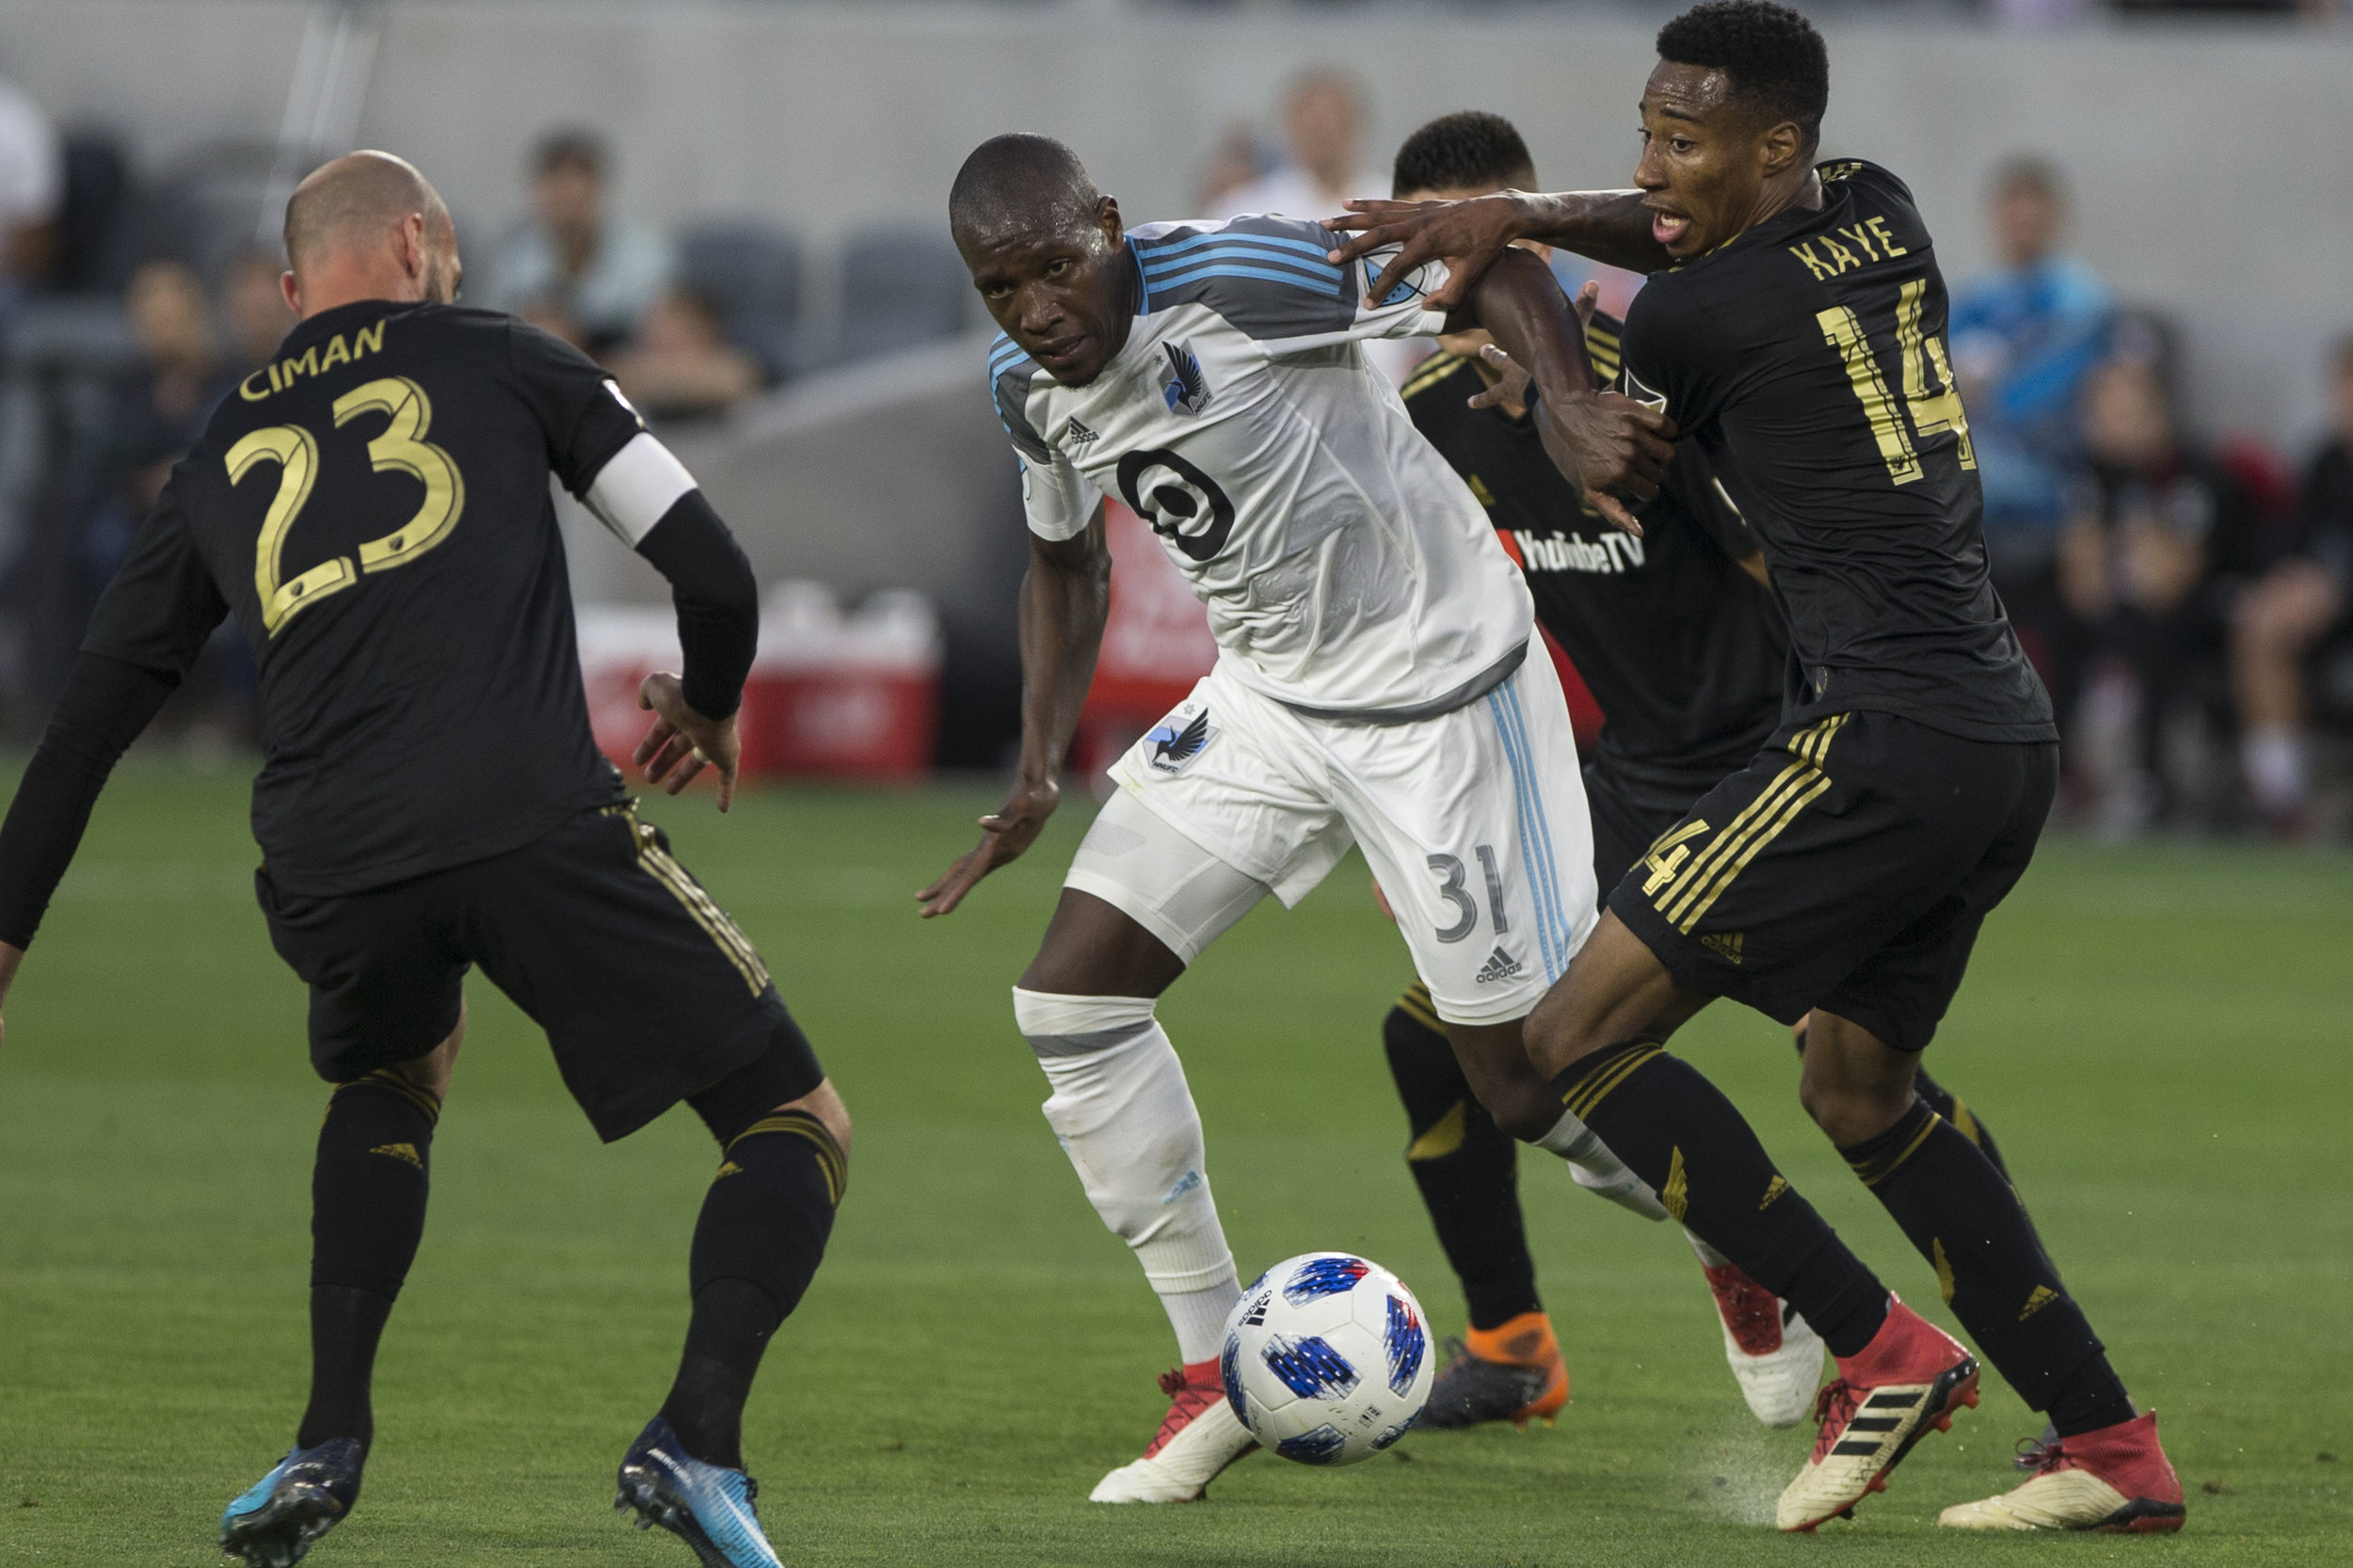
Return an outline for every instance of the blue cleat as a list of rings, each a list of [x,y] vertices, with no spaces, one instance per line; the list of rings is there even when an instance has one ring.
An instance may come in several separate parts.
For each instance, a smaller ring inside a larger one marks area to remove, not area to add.
[[[255,1568],[292,1568],[307,1555],[312,1545],[349,1512],[360,1494],[364,1449],[356,1438],[336,1438],[307,1448],[296,1448],[256,1484],[228,1506],[221,1519],[221,1551]]]
[[[754,1508],[758,1485],[744,1472],[704,1463],[685,1453],[668,1421],[658,1416],[648,1423],[623,1460],[619,1471],[616,1511],[635,1511],[639,1529],[659,1526],[680,1536],[695,1550],[703,1568],[782,1568],[766,1539]]]

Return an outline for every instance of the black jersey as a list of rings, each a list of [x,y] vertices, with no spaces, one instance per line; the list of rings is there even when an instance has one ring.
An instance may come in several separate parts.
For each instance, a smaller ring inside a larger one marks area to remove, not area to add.
[[[1779,724],[1786,640],[1770,596],[1737,561],[1758,548],[1743,520],[1716,492],[1713,476],[1695,445],[1683,444],[1659,497],[1640,511],[1642,537],[1625,535],[1587,506],[1546,455],[1532,420],[1466,406],[1483,383],[1470,360],[1443,351],[1419,365],[1401,389],[1413,423],[1465,478],[1527,577],[1540,622],[1563,648],[1604,712],[1601,755],[1657,781],[1703,790],[1753,758]],[[1606,381],[1617,375],[1620,323],[1597,313],[1586,334],[1596,373]]]
[[[644,426],[600,368],[556,339],[498,312],[372,300],[324,312],[296,326],[270,363],[228,396],[170,481],[93,616],[87,651],[151,668],[180,671],[225,615],[233,615],[258,666],[265,763],[253,787],[253,828],[278,887],[314,897],[355,892],[519,848],[581,809],[620,799],[619,775],[597,751],[587,719],[565,556],[548,486],[550,471],[577,494]]]
[[[1943,341],[1948,303],[1927,231],[1904,184],[1873,164],[1849,161],[1821,166],[1822,207],[1788,209],[1705,256],[1651,278],[1629,310],[1625,344],[1628,392],[1664,409],[1708,457],[1763,546],[1792,637],[1789,700],[1796,722],[1850,709],[1893,712],[1965,738],[1998,741],[2055,740],[2051,705],[1988,580],[1977,462]]]

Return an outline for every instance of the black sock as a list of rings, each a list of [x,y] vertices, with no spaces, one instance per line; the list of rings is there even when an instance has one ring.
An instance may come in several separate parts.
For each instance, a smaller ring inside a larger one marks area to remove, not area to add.
[[[1671,1215],[1799,1311],[1839,1356],[1855,1354],[1870,1342],[1886,1316],[1887,1290],[1774,1167],[1741,1113],[1705,1077],[1647,1037],[1608,1047],[1578,1061],[1552,1081],[1564,1106],[1656,1192]]]
[[[1425,991],[1417,985],[1388,1014],[1383,1028],[1386,1057],[1409,1119],[1413,1139],[1405,1157],[1448,1258],[1462,1282],[1471,1328],[1497,1329],[1517,1316],[1542,1310],[1516,1189],[1516,1144],[1497,1128],[1470,1088],[1448,1038],[1436,1025]]]
[[[741,1470],[741,1416],[769,1338],[797,1304],[821,1261],[846,1177],[841,1148],[816,1116],[796,1110],[765,1117],[726,1143],[722,1165],[707,1194],[695,1233],[689,1268],[695,1307],[679,1372],[662,1411],[688,1453],[707,1463]]]
[[[1969,1107],[1929,1075],[1923,1065],[1915,1068],[1914,1091],[1938,1114],[1979,1147],[2006,1181],[2010,1179],[2005,1162],[1990,1131],[1975,1115]],[[1801,1027],[1793,1032],[1793,1042],[1799,1055],[1803,1058],[1810,1030]]]
[[[313,1176],[312,1297],[312,1389],[296,1440],[301,1448],[345,1435],[366,1444],[372,1440],[371,1380],[377,1341],[421,1241],[426,1211],[431,1145],[440,1107],[431,1095],[389,1072],[380,1071],[335,1090],[320,1129]]]
[[[2011,1181],[2006,1163],[1991,1132],[1966,1104],[1934,1080],[1923,1067],[1915,1071],[1914,1091],[1935,1112],[1977,1147],[2007,1183]]]
[[[2083,1391],[2071,1404],[2071,1419],[2103,1426],[2134,1414],[2079,1306],[2067,1295],[2013,1191],[1979,1147],[1917,1098],[1908,1112],[1886,1132],[1839,1150],[1936,1271],[1941,1292],[1987,1357],[2033,1410],[2051,1411],[2063,1395]]]

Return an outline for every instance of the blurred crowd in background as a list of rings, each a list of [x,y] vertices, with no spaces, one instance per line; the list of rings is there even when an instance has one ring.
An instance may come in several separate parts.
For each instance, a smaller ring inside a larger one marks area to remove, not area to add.
[[[2191,429],[2232,429],[2185,383],[2169,322],[2120,298],[2070,250],[2067,176],[2057,161],[2025,155],[1987,169],[1982,213],[2001,264],[1983,276],[1952,279],[1951,347],[1984,488],[1993,579],[2059,706],[2069,759],[2063,812],[2073,824],[2119,837],[2157,829],[2339,838],[2353,821],[2353,340],[2313,345],[2313,360],[2277,372],[2327,381],[2333,425],[2316,450],[2286,450],[2278,432],[2238,431],[2209,444]],[[294,320],[278,289],[281,260],[261,194],[283,172],[234,158],[145,179],[104,133],[60,134],[24,91],[0,82],[0,728],[18,744],[36,736],[94,603],[169,470],[221,396],[268,358]],[[919,216],[852,232],[830,250],[831,286],[811,289],[812,255],[783,227],[738,218],[661,231],[614,208],[613,152],[592,129],[555,127],[521,152],[512,213],[459,216],[467,303],[513,312],[595,355],[655,423],[713,422],[797,379],[977,329],[983,319],[943,225]],[[1194,186],[1201,216],[1257,211],[1324,216],[1349,197],[1389,195],[1385,151],[1367,145],[1363,92],[1343,71],[1299,75],[1263,122],[1226,126]],[[251,665],[229,638],[217,642],[165,723],[186,744],[232,745],[251,740]],[[1641,280],[1606,274],[1604,305],[1622,312]],[[2063,0],[2002,0],[2004,11],[2064,13]]]

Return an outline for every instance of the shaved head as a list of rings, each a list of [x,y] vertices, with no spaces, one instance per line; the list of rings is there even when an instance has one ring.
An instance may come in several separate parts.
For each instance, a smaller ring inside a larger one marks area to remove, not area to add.
[[[303,179],[287,203],[283,234],[288,260],[298,278],[340,248],[380,244],[409,216],[421,216],[430,238],[437,243],[455,236],[448,211],[428,181],[408,161],[383,152],[360,151],[331,160]]]
[[[952,188],[949,204],[952,233],[969,260],[975,246],[1022,233],[1057,232],[1095,226],[1100,218],[1104,200],[1075,153],[1054,138],[1032,134],[1007,134],[984,142],[967,158]]]

